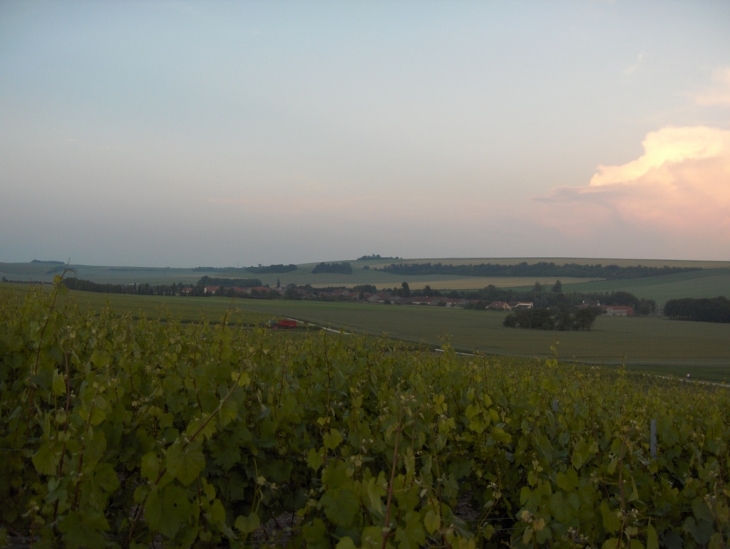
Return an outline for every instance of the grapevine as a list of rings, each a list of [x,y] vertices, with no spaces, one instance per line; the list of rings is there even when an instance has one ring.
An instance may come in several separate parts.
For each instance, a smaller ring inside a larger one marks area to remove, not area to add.
[[[612,369],[525,359],[457,356],[446,343],[441,354],[384,340],[332,333],[285,334],[237,326],[226,318],[219,323],[182,324],[174,319],[131,318],[111,311],[82,312],[66,294],[59,277],[53,291],[2,296],[0,317],[0,544],[23,538],[35,547],[208,547],[283,546],[317,548],[504,547],[725,547],[730,531],[728,492],[729,394],[725,388],[692,384]],[[657,451],[651,455],[650,422],[656,423]]]

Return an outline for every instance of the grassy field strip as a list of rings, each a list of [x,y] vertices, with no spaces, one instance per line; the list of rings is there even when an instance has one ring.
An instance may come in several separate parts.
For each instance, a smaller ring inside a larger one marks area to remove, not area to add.
[[[586,292],[627,291],[643,298],[653,299],[662,306],[669,298],[688,297],[698,298],[705,297],[730,296],[730,269],[714,269],[710,270],[674,274],[666,276],[627,280],[609,280],[575,283],[567,283],[563,289],[567,292]]]
[[[627,369],[640,371],[647,375],[668,380],[675,380],[679,378],[681,382],[730,388],[730,369],[721,368],[704,365],[697,365],[693,369],[696,378],[686,379],[686,365],[668,365],[659,371],[669,371],[675,375],[670,375],[655,372],[656,365],[648,367],[641,364],[626,364]],[[311,323],[303,319],[289,318],[301,322],[306,323],[310,326],[316,327],[332,333],[347,335],[353,335],[357,333]],[[460,351],[455,351],[456,356],[471,357],[483,356],[485,353],[480,353]],[[441,347],[433,346],[434,352],[441,353],[446,352]],[[616,367],[617,364],[597,363],[603,366]],[[568,360],[572,362],[592,364],[588,361],[582,361]],[[699,377],[708,377],[708,379],[695,379]],[[563,357],[560,361],[567,361]],[[713,378],[715,381],[708,380]]]
[[[684,378],[680,377],[680,381],[688,383],[721,387],[726,388],[730,388],[730,382],[726,381],[719,382],[715,381],[699,380],[698,379]],[[677,378],[673,376],[648,372],[644,372],[648,375],[662,379],[675,381]],[[480,356],[479,354],[459,351],[455,353],[457,356],[476,357]],[[444,349],[439,348],[435,348],[434,351],[440,353],[445,353]]]
[[[453,310],[439,308],[386,306],[311,302],[251,302],[247,308],[303,319],[330,327],[338,327],[374,335],[384,334],[409,341],[437,346],[448,339],[455,348],[492,354],[531,356],[550,356],[550,348],[557,340],[561,359],[593,363],[618,364],[623,362],[653,368],[675,367],[685,375],[688,367],[695,368],[699,366],[718,368],[725,373],[730,365],[730,350],[726,342],[730,339],[730,326],[674,321],[656,318],[599,318],[593,331],[587,333],[527,331],[504,328],[501,324],[504,314],[475,311]]]
[[[459,265],[486,263],[509,265],[514,265],[524,262],[531,264],[542,262],[554,263],[558,265],[570,264],[589,265],[599,264],[606,265],[617,265],[621,267],[642,265],[652,267],[670,266],[677,267],[697,267],[705,269],[722,268],[730,268],[730,261],[707,261],[656,259],[632,259],[610,258],[553,258],[547,257],[543,258],[535,257],[529,258],[503,257],[497,258],[425,258],[390,260],[373,260],[352,262],[353,268],[357,264],[366,264],[379,267],[386,265],[401,263],[437,263]]]
[[[257,278],[273,287],[279,282],[283,285],[292,283],[298,285],[310,284],[314,287],[319,288],[334,286],[352,286],[360,284],[373,284],[379,289],[399,287],[403,281],[408,281],[412,289],[422,289],[428,284],[434,289],[477,290],[492,284],[499,287],[531,286],[536,282],[553,285],[556,277],[467,277],[456,275],[409,276],[363,269],[363,262],[353,262],[353,275],[323,273],[312,275],[310,265],[296,271],[279,274],[255,274],[247,272],[221,273],[195,272],[189,269],[125,270],[112,270],[108,268],[80,266],[76,270],[76,277],[102,283],[126,284],[147,282],[153,285],[177,283],[194,284],[204,275],[220,277]],[[52,281],[54,274],[47,273],[48,268],[28,267],[24,264],[16,269],[7,264],[0,264],[0,275],[12,280]],[[571,283],[587,282],[595,279],[575,278],[564,278],[562,283]]]
[[[703,385],[713,386],[726,388],[730,388],[730,384],[727,382],[717,382],[702,380],[693,379],[681,379],[682,382]],[[677,378],[670,376],[656,374],[652,374],[656,377],[668,380],[674,380]]]

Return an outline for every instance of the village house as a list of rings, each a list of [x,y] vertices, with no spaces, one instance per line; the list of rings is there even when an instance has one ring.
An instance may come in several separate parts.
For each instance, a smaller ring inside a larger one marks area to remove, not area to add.
[[[606,316],[634,316],[634,311],[633,307],[629,306],[602,306],[601,308]]]
[[[391,303],[394,301],[395,297],[388,293],[383,292],[379,292],[368,299],[369,302],[374,303],[384,303],[388,302]]]

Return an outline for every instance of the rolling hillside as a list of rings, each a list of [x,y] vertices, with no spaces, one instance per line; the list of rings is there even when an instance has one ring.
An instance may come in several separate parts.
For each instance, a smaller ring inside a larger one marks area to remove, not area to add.
[[[602,280],[560,277],[564,291],[628,291],[640,297],[652,299],[661,304],[672,298],[685,297],[714,297],[720,295],[730,295],[730,262],[588,258],[421,258],[395,260],[385,259],[349,261],[353,271],[351,275],[326,273],[311,274],[316,263],[299,264],[296,271],[278,274],[254,274],[243,268],[233,268],[225,270],[196,268],[143,267],[72,265],[77,277],[100,283],[130,284],[135,283],[164,284],[178,283],[193,284],[203,276],[239,278],[259,278],[263,284],[275,285],[279,280],[282,285],[292,284],[301,285],[310,284],[315,287],[340,286],[351,286],[370,283],[380,289],[398,286],[406,280],[412,289],[421,289],[428,284],[434,289],[470,290],[483,288],[490,284],[503,288],[530,288],[536,281],[551,286],[555,281],[555,277],[475,277],[459,275],[403,275],[375,270],[395,262],[419,263],[436,262],[457,265],[488,263],[508,265],[524,262],[532,264],[544,261],[560,265],[568,263],[629,266],[640,265],[652,267],[696,267],[702,270],[662,276],[619,280]],[[9,280],[50,282],[64,265],[51,262],[31,262],[27,263],[0,263],[0,276]]]

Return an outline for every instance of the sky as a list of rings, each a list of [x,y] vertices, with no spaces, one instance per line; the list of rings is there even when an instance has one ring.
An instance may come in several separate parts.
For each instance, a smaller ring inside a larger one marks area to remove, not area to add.
[[[69,1],[0,1],[0,262],[70,259],[73,264],[161,266],[239,266],[353,259],[367,253],[410,258],[499,257],[578,257],[729,260],[730,248],[730,1],[431,1],[307,2]]]

